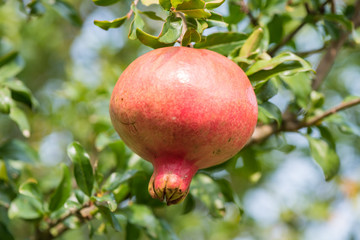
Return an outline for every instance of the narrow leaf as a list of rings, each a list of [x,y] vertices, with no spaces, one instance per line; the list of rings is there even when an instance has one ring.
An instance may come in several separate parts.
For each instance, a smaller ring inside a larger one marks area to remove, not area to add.
[[[60,14],[63,18],[67,20],[74,25],[80,27],[82,24],[82,20],[79,14],[74,7],[70,4],[64,1],[60,0],[56,0],[54,1],[53,1],[51,6],[52,6],[54,10]]]
[[[158,39],[159,39],[160,42],[165,43],[167,44],[176,42],[176,40],[180,37],[182,30],[182,23],[181,18],[173,17],[174,16],[169,16],[164,24],[161,32]]]
[[[117,208],[117,203],[113,194],[111,193],[98,197],[100,196],[92,196],[91,199],[93,201],[97,201],[96,204],[98,206],[102,206],[106,207],[112,212],[114,212]]]
[[[140,11],[138,12],[146,16],[151,19],[161,21],[165,21],[164,19],[156,15],[156,13],[152,11]]]
[[[15,160],[22,161],[28,163],[34,163],[38,161],[38,156],[37,152],[24,142],[19,140],[10,140],[2,144],[0,147],[0,158],[6,160]]]
[[[17,106],[12,106],[11,109],[9,117],[17,124],[20,130],[24,137],[30,137],[30,125],[27,118],[25,114],[22,109],[15,107]]]
[[[107,191],[112,191],[119,187],[122,184],[128,181],[140,173],[138,170],[132,169],[127,171],[123,174],[121,174],[116,172],[112,173],[105,183],[103,187],[104,190]]]
[[[41,218],[43,216],[42,205],[37,199],[24,195],[19,194],[18,197],[11,202],[8,213],[10,219],[12,219],[16,217],[28,220],[37,219]]]
[[[326,14],[322,16],[324,19],[332,22],[339,23],[345,27],[347,31],[352,31],[353,27],[353,24],[351,20],[347,19],[345,15],[330,14]]]
[[[108,221],[115,230],[121,232],[119,231],[123,231],[122,230],[121,226],[113,213],[107,207],[103,206],[97,206],[100,212],[106,221]]]
[[[213,9],[217,8],[223,4],[225,0],[212,0],[210,1],[206,1],[205,6],[205,8],[209,9]]]
[[[128,16],[123,16],[125,17],[118,18],[111,21],[104,21],[94,20],[94,24],[99,27],[105,30],[108,30],[110,28],[118,28],[126,21],[127,17]]]
[[[62,164],[63,174],[62,180],[51,197],[50,199],[49,210],[52,212],[57,210],[62,207],[70,196],[71,194],[71,178],[69,168],[64,164]]]
[[[246,73],[249,77],[251,81],[264,81],[279,74],[283,74],[287,75],[296,73],[301,72],[309,72],[313,71],[311,65],[305,60],[299,57],[292,53],[288,52],[284,52],[273,58],[269,60],[260,60],[251,66],[249,68]]]
[[[67,151],[68,155],[73,162],[74,164],[74,173],[77,184],[79,187],[86,195],[91,196],[92,191],[94,183],[94,176],[92,167],[90,161],[89,155],[88,155],[80,144],[76,142],[73,142],[73,143],[69,145]]]
[[[321,139],[316,139],[306,135],[307,140],[308,139],[310,147],[311,155],[313,158],[319,165],[322,169],[325,177],[325,180],[328,181],[336,175],[339,169],[340,165],[340,161],[338,156],[334,148],[331,148],[327,142]]]
[[[8,229],[6,225],[2,222],[0,222],[0,235],[2,240],[14,240],[14,238],[11,233]]]
[[[1,88],[0,89],[0,113],[7,114],[11,113],[10,112],[10,108],[12,101],[11,97],[11,93],[9,89],[5,87]]]
[[[3,80],[16,76],[24,67],[24,61],[18,53],[19,52],[14,51],[2,56],[0,56],[0,81]]]
[[[260,28],[258,28],[251,34],[245,42],[240,51],[240,52],[239,56],[242,57],[246,58],[253,54],[255,52],[259,52],[259,50],[264,33],[262,29]]]
[[[164,10],[170,10],[171,6],[171,1],[169,0],[159,0],[159,3]]]
[[[34,179],[31,178],[27,180],[27,181],[20,185],[19,189],[19,193],[20,193],[23,195],[29,196],[29,197],[37,199],[40,203],[41,202],[43,201],[43,197],[38,187],[37,181]]]
[[[173,44],[169,44],[163,43],[159,41],[158,37],[153,36],[139,29],[136,29],[136,33],[137,37],[144,45],[154,48],[154,49],[159,48],[170,46],[174,45]]]
[[[13,80],[4,82],[4,85],[8,87],[11,91],[11,95],[14,100],[24,103],[26,105],[31,108],[34,108],[38,106],[38,102],[37,101],[34,97],[30,89],[26,87],[24,83],[22,81],[15,79]]]
[[[121,0],[93,0],[94,3],[99,6],[108,6],[116,3],[120,1]]]
[[[143,20],[140,16],[139,12],[135,6],[132,6],[132,8],[134,12],[134,18],[132,22],[131,23],[128,37],[130,38],[128,39],[135,40],[137,37],[137,29],[138,29],[142,30],[145,24]]]
[[[270,102],[265,102],[263,103],[258,105],[258,117],[260,121],[264,123],[269,123],[270,121],[268,120],[274,120],[277,122],[278,126],[280,126],[282,121],[282,117],[280,109],[275,105]]]

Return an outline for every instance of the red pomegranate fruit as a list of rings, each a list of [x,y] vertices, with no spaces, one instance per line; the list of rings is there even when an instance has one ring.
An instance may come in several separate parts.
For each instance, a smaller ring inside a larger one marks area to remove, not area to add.
[[[168,205],[179,203],[185,198],[189,191],[189,186],[192,179],[197,170],[220,164],[235,155],[246,143],[253,133],[257,120],[257,102],[252,86],[242,69],[229,59],[217,53],[208,50],[183,47],[167,47],[148,52],[131,63],[121,75],[112,93],[110,104],[110,115],[114,127],[127,146],[144,159],[152,163],[155,168],[149,184],[149,192],[151,196],[162,201],[166,199]]]

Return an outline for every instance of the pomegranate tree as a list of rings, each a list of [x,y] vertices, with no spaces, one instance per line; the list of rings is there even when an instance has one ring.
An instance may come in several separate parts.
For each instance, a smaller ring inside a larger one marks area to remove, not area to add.
[[[114,127],[127,146],[144,159],[152,163],[154,167],[154,172],[149,183],[149,192],[151,196],[162,201],[166,199],[168,205],[179,203],[185,198],[189,191],[189,186],[192,178],[198,169],[206,168],[222,163],[236,154],[246,143],[253,133],[257,120],[257,102],[252,86],[242,69],[229,59],[217,53],[208,50],[183,47],[168,47],[151,51],[138,58],[128,66],[119,79],[113,91],[110,104],[110,114]]]

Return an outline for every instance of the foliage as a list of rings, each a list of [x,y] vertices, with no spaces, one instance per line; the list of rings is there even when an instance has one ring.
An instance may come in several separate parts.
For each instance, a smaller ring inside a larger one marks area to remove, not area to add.
[[[330,224],[340,202],[353,209],[360,196],[359,166],[360,122],[359,99],[360,53],[360,1],[310,1],[174,0],[95,0],[91,1],[39,0],[26,1],[0,0],[0,239],[80,239],[233,239],[238,238],[261,239],[279,239],[278,232],[285,239],[305,239],[320,224]],[[178,45],[212,50],[228,57],[244,69],[255,89],[259,106],[258,125],[252,139],[244,149],[224,164],[199,171],[193,180],[189,196],[182,204],[170,207],[150,197],[146,187],[152,173],[151,164],[141,159],[127,148],[112,128],[108,112],[110,94],[121,71],[138,56],[150,49]],[[291,196],[297,187],[285,188],[292,181],[297,175],[306,186],[294,193],[301,197],[295,201]],[[360,238],[354,219],[353,227],[336,239]],[[266,205],[262,201],[273,201],[277,198],[286,204]],[[262,218],[259,210],[270,215],[270,220]],[[287,167],[290,162],[301,167]]]

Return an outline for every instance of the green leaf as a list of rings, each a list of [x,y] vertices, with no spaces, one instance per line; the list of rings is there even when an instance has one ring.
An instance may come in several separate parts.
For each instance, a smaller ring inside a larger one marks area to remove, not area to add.
[[[126,231],[126,240],[130,240],[139,239],[141,234],[141,228],[135,225],[128,221],[127,220]]]
[[[246,73],[249,77],[251,81],[264,81],[279,74],[283,74],[287,75],[300,72],[313,71],[311,65],[305,60],[301,58],[290,52],[284,52],[269,60],[260,60],[247,69]]]
[[[280,109],[275,105],[270,102],[265,102],[263,103],[258,105],[258,118],[261,122],[266,123],[270,123],[269,119],[270,120],[274,120],[277,122],[278,126],[280,126],[282,121],[282,117]]]
[[[168,44],[176,42],[179,37],[180,37],[182,30],[182,22],[181,18],[173,17],[175,16],[170,15],[166,20],[166,21],[163,26],[160,34],[158,40],[163,43]]]
[[[330,147],[332,149],[336,149],[336,146],[335,141],[330,131],[327,127],[323,126],[319,125],[321,126],[315,126],[319,129],[321,136],[322,139],[327,142],[327,143]]]
[[[19,193],[26,196],[33,198],[41,202],[43,201],[43,197],[38,187],[37,181],[35,179],[31,178],[29,179],[20,185],[19,189]]]
[[[353,24],[351,20],[347,19],[345,15],[330,14],[326,14],[322,16],[323,18],[324,19],[331,22],[339,23],[345,27],[347,31],[352,31],[353,27]]]
[[[208,22],[208,27],[213,27],[215,26],[224,28],[228,28],[229,26],[229,24],[225,22],[223,16],[215,12],[211,11],[211,15],[210,17],[206,19],[207,24]]]
[[[62,207],[70,196],[71,194],[71,178],[69,168],[64,164],[62,164],[63,174],[62,180],[50,198],[49,209],[52,212],[57,210]]]
[[[267,101],[278,93],[278,87],[275,81],[270,80],[260,87],[255,89],[256,96],[258,101],[258,104],[260,104]]]
[[[10,140],[4,143],[0,147],[0,158],[4,159],[5,160],[16,160],[25,162],[30,163],[34,163],[38,161],[38,156],[36,151],[29,146],[29,145],[22,141],[13,139],[15,140]]]
[[[161,21],[165,21],[164,19],[156,15],[156,13],[152,11],[140,11],[138,12],[146,16],[151,19]]]
[[[311,106],[312,110],[311,112],[317,109],[322,107],[324,105],[325,101],[325,97],[323,93],[315,91],[311,91],[310,96]]]
[[[114,213],[111,212],[108,207],[102,206],[97,206],[104,219],[106,219],[116,231],[122,231],[121,225],[119,223],[117,219],[114,214]]]
[[[94,24],[99,27],[105,30],[108,30],[110,28],[118,28],[126,21],[127,17],[128,16],[123,16],[125,17],[118,18],[111,21],[104,21],[94,20]]]
[[[43,215],[42,206],[41,202],[40,202],[34,198],[20,194],[16,199],[12,201],[9,210],[8,214],[10,219],[16,218],[20,218],[28,220],[37,219],[41,218]]]
[[[26,105],[31,108],[34,108],[38,106],[38,102],[37,101],[32,94],[31,90],[25,86],[23,82],[19,80],[15,79],[12,79],[14,80],[4,82],[3,84],[8,87],[11,91],[11,95],[14,100],[24,103]]]
[[[107,191],[112,191],[119,187],[122,184],[128,181],[137,175],[141,173],[141,172],[138,171],[140,170],[132,169],[127,171],[123,174],[121,174],[117,172],[112,173],[105,183],[103,187],[104,190]]]
[[[131,22],[130,27],[128,38],[132,40],[135,40],[137,37],[137,29],[138,29],[142,30],[145,24],[143,20],[140,16],[139,10],[133,5],[131,7],[133,11],[134,17],[133,21]]]
[[[173,44],[169,44],[163,43],[159,41],[158,37],[156,37],[146,33],[143,31],[139,29],[136,29],[136,33],[137,37],[144,45],[154,48],[154,49],[159,48],[170,46],[174,45]]]
[[[179,0],[181,1],[176,0],[178,1],[172,1],[172,4],[175,9],[176,7],[176,11],[178,11],[182,12],[188,16],[188,17],[197,18],[207,18],[211,16],[211,14],[209,10],[205,9],[205,1],[201,0],[183,1]]]
[[[152,238],[157,239],[159,238],[159,234],[162,230],[160,223],[156,217],[154,215],[152,211],[148,206],[143,205],[131,204],[133,205],[129,206],[126,212],[127,213],[128,219],[131,223],[146,229],[147,234]]]
[[[194,210],[196,203],[194,197],[193,198],[192,194],[187,194],[189,195],[185,198],[183,206],[183,212],[181,213],[186,214]]]
[[[5,161],[4,162],[1,158],[0,161],[0,180],[2,180],[6,182],[10,179],[9,178],[7,173],[7,169]]]
[[[24,67],[24,61],[20,55],[15,51],[14,51],[2,56],[0,56],[0,81],[16,76],[19,72],[21,72]]]
[[[30,137],[30,125],[27,118],[25,114],[22,109],[15,107],[17,106],[12,106],[11,109],[9,116],[13,121],[15,121],[24,137]]]
[[[210,10],[213,9],[217,8],[222,5],[225,1],[226,0],[205,0],[206,4],[205,2],[205,8]]]
[[[27,5],[27,6],[30,10],[30,15],[38,16],[42,16],[45,13],[46,9],[42,3],[38,0],[33,0],[28,4]]]
[[[99,6],[108,6],[116,3],[120,1],[121,0],[93,0],[94,3]]]
[[[296,103],[301,107],[305,109],[308,107],[311,90],[311,79],[308,73],[301,72],[291,76],[282,76],[282,80],[286,83],[286,85],[294,94],[296,98]]]
[[[242,33],[232,32],[218,32],[220,33],[216,33],[209,35],[205,38],[199,43],[197,43],[193,46],[196,48],[205,48],[219,53],[227,56],[232,51],[236,48],[241,47],[245,41],[246,37],[248,36]]]
[[[8,88],[4,87],[3,87],[1,88],[0,89],[0,113],[9,114],[10,112],[10,108],[12,103],[11,94],[10,90]]]
[[[68,3],[64,1],[60,0],[56,0],[51,2],[52,3],[51,5],[55,11],[59,13],[62,17],[70,22],[74,25],[80,27],[82,24],[82,20],[80,16],[74,7]]]
[[[239,56],[242,57],[247,58],[254,53],[260,51],[260,47],[262,39],[264,35],[263,29],[259,28],[255,30],[254,30],[250,36],[247,39],[241,48]]]
[[[201,36],[197,30],[189,28],[185,33],[182,40],[181,44],[182,46],[186,46],[188,45],[192,42],[199,42],[201,40]]]
[[[307,140],[308,139],[310,147],[311,155],[313,158],[319,165],[322,169],[325,177],[325,180],[328,181],[336,175],[339,169],[340,165],[340,161],[338,156],[334,148],[331,148],[327,142],[321,139],[316,139],[306,135]]]
[[[100,196],[92,196],[91,199],[92,201],[96,201],[96,206],[102,206],[106,207],[112,212],[114,212],[117,208],[117,203],[113,194],[111,193],[98,197]]]
[[[170,10],[171,6],[171,1],[169,0],[159,0],[159,3],[164,10]]]
[[[73,162],[74,164],[74,173],[77,184],[79,187],[86,195],[91,196],[92,190],[93,190],[94,180],[94,176],[92,167],[90,161],[89,155],[88,155],[80,144],[76,142],[73,142],[73,143],[69,145],[67,151],[68,155]]]
[[[14,240],[14,238],[11,233],[8,229],[6,225],[2,222],[0,220],[0,235],[2,240]]]
[[[81,191],[77,189],[75,189],[74,192],[75,192],[75,196],[79,203],[82,204],[85,202],[85,198],[87,198],[87,196]]]

